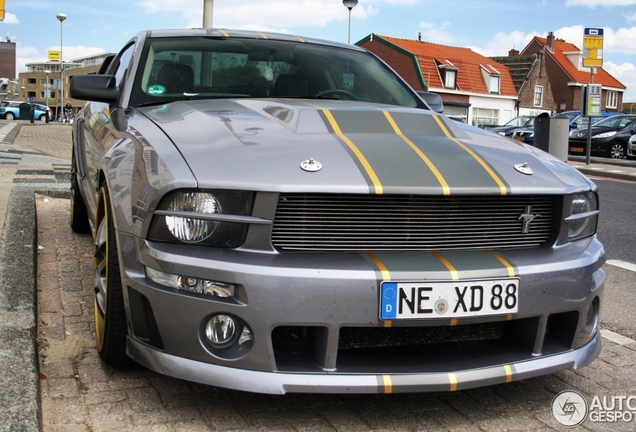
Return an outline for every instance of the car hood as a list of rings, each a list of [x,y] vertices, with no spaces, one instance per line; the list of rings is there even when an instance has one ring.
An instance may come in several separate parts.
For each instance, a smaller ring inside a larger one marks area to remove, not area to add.
[[[458,194],[564,193],[591,188],[588,180],[565,163],[539,150],[425,110],[356,102],[283,99],[224,99],[174,102],[160,106],[140,108],[141,112],[162,129],[184,158],[200,187],[288,192]]]

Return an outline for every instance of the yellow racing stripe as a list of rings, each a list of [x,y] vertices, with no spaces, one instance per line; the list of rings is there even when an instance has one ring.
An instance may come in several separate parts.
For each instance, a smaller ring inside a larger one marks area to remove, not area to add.
[[[512,382],[513,377],[513,373],[512,369],[510,365],[504,365],[504,369],[506,374],[506,383],[508,383]]]
[[[268,39],[268,38],[264,33],[260,32],[258,32],[260,36],[264,39]]]
[[[457,144],[472,156],[485,170],[498,185],[500,189],[502,195],[506,195],[508,192],[506,185],[504,183],[499,177],[474,151],[451,135],[446,127],[443,122],[437,115],[433,115],[433,117],[441,129],[447,137]]]
[[[390,375],[383,375],[384,389],[384,393],[389,394],[393,393],[392,392],[392,381]]]
[[[370,178],[375,188],[375,194],[383,194],[383,187],[375,172],[366,158],[356,145],[343,133],[335,119],[329,110],[323,108],[323,112],[337,136],[343,140],[359,160]]]
[[[382,110],[383,113],[387,119],[396,134],[410,146],[415,152],[424,162],[435,176],[442,187],[444,195],[450,195],[450,187],[434,164],[430,160],[410,139],[405,136],[388,111]]]
[[[430,252],[444,264],[444,265],[449,271],[451,275],[451,279],[454,280],[459,280],[459,276],[457,271],[453,265],[443,256],[439,253],[435,251]]]
[[[223,35],[225,37],[230,37],[229,32],[228,34],[225,30],[221,29],[219,30]]]
[[[450,384],[450,391],[452,392],[457,391],[457,379],[456,374],[451,372],[452,373],[448,373],[448,376]]]
[[[373,261],[380,271],[383,281],[390,281],[391,279],[390,273],[388,269],[384,263],[374,254],[370,252],[366,252],[367,256]],[[392,327],[392,321],[388,320],[384,320],[384,327]]]
[[[489,253],[503,264],[506,268],[509,277],[513,277],[516,276],[514,267],[505,259],[499,254],[497,252],[490,250],[485,250]]]

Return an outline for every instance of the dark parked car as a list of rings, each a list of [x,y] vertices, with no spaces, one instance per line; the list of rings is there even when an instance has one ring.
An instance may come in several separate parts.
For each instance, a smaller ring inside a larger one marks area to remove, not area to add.
[[[627,144],[631,136],[636,134],[636,115],[617,115],[605,118],[593,124],[591,130],[591,155],[599,155],[619,159],[625,158],[627,153]],[[585,155],[587,144],[588,130],[586,126],[585,128],[571,130],[569,137],[569,153],[575,155]]]
[[[210,29],[143,31],[129,41],[103,74],[73,76],[69,96],[87,101],[73,124],[71,227],[94,235],[95,331],[98,353],[106,363],[119,367],[130,358],[155,371],[194,382],[254,392],[377,393],[456,390],[513,381],[590,364],[600,352],[599,309],[603,302],[605,250],[595,236],[599,211],[596,185],[576,170],[550,155],[433,112],[409,85],[374,55],[359,47],[284,34]]]
[[[493,127],[488,129],[490,131],[506,137],[511,137],[517,129],[531,127],[534,125],[535,116],[530,116],[524,115],[522,116],[518,116],[512,119],[507,122],[502,126]]]

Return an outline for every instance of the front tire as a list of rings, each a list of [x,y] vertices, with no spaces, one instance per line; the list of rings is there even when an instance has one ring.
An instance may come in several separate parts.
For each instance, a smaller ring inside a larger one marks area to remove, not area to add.
[[[108,192],[105,185],[101,185],[100,192],[101,211],[98,218],[94,244],[94,264],[95,282],[94,305],[95,334],[98,353],[106,364],[116,367],[120,367],[130,364],[130,360],[126,354],[126,344],[127,330],[125,309],[114,226]]]
[[[611,142],[609,154],[610,152],[610,157],[614,159],[621,159],[625,158],[626,154],[626,145],[619,141],[617,141],[612,143]]]

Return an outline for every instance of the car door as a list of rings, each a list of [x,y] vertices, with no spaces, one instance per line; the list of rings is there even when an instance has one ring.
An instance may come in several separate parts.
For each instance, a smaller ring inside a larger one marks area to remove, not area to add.
[[[79,114],[75,126],[75,136],[74,149],[76,168],[84,200],[91,220],[95,220],[101,169],[106,152],[117,142],[118,135],[114,129],[111,119],[111,110],[116,109],[116,105],[110,106],[106,103],[94,102],[86,102]],[[117,85],[120,89],[132,60],[136,44],[133,40],[109,64],[106,74],[115,76]]]

